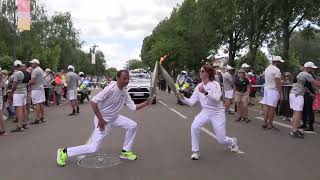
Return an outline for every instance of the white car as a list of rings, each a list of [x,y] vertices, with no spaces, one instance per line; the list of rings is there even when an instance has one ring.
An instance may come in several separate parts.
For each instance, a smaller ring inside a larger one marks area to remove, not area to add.
[[[130,78],[129,83],[127,87],[128,92],[132,99],[133,100],[136,102],[137,101],[143,101],[149,98],[150,94],[150,86],[151,78],[149,74],[148,73],[144,73],[138,72],[140,73],[130,73]],[[156,102],[156,100],[154,100],[153,103],[154,105]]]

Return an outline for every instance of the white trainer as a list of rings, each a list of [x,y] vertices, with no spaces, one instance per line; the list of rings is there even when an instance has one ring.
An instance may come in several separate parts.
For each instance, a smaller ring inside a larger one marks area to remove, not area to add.
[[[234,140],[234,144],[231,146],[229,146],[229,148],[231,151],[232,152],[238,152],[239,150],[238,144],[237,143],[237,139],[233,137],[232,139]]]
[[[193,154],[191,156],[191,160],[199,160],[200,158],[200,152],[193,152]]]

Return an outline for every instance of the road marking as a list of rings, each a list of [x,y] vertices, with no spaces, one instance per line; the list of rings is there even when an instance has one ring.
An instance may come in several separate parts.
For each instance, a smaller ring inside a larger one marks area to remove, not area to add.
[[[167,104],[160,100],[159,99],[159,103],[167,107],[169,107]]]
[[[161,104],[167,107],[169,107],[169,109],[174,112],[181,117],[185,119],[189,118],[188,117],[183,115],[183,114],[172,108],[171,109],[168,105],[161,101],[159,101]],[[217,140],[217,138],[213,133],[206,129],[207,128],[202,127],[201,130],[208,134],[209,136],[216,140]],[[246,152],[243,152],[243,151],[239,149],[236,153],[239,154],[243,154]]]
[[[203,127],[202,126],[201,130],[206,133],[213,138],[217,140],[217,139],[216,135],[215,135],[207,129]],[[243,152],[243,151],[239,149],[236,153],[239,154],[243,154],[246,152]]]
[[[172,108],[169,109],[174,112],[181,117],[185,119],[186,119],[188,118],[176,110]]]
[[[292,129],[292,125],[287,124],[276,121],[273,121],[274,124],[287,128]],[[301,131],[307,134],[317,134],[317,132],[307,131]],[[255,117],[256,119],[264,121],[264,118],[260,117]]]

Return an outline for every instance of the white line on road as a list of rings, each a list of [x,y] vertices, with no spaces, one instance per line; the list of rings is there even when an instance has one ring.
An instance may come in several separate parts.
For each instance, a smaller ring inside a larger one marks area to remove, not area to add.
[[[211,132],[205,128],[203,127],[202,126],[201,130],[206,133],[213,138],[217,140],[216,134],[215,136],[212,132]],[[239,149],[236,153],[240,154],[244,154],[246,152],[243,152],[243,151]]]
[[[172,108],[169,109],[174,112],[181,117],[185,119],[186,119],[188,118],[176,110]]]
[[[292,125],[290,125],[276,121],[273,121],[274,124],[287,128],[292,129]],[[310,131],[303,131],[304,133],[309,134],[316,134],[317,132],[312,131],[314,132]],[[265,118],[259,117],[255,117],[255,118],[263,121],[264,119]]]
[[[167,104],[160,100],[159,99],[159,103],[167,107],[169,107]]]
[[[171,109],[168,105],[161,101],[159,101],[161,104],[167,107],[169,107],[169,109],[174,112],[181,117],[185,119],[189,118],[188,117],[183,115],[183,114],[172,108]],[[202,127],[201,130],[208,134],[211,138],[212,136],[212,138],[217,140],[217,138],[213,133],[206,129],[207,128]],[[243,151],[239,149],[238,152],[235,153],[239,154],[244,154],[244,153]]]

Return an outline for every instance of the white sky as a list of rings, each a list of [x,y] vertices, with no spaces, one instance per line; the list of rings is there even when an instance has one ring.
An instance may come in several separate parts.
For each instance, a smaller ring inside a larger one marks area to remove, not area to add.
[[[102,50],[106,56],[108,67],[115,67],[119,69],[123,68],[127,60],[134,58],[139,58],[143,39],[152,32],[153,28],[163,19],[167,16],[169,16],[174,6],[183,0],[42,0],[51,15],[55,12],[71,12],[76,28],[80,30],[80,36],[81,40],[86,42],[83,48],[85,51],[89,51],[89,47],[96,43],[99,47],[97,49]]]

